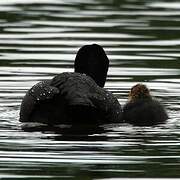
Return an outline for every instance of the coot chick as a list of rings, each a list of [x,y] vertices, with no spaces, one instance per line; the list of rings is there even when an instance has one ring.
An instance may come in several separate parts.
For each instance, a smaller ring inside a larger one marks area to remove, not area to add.
[[[131,88],[129,95],[129,100],[125,105],[123,108],[123,118],[125,122],[135,125],[142,126],[150,126],[165,122],[168,118],[168,116],[164,108],[163,107],[157,100],[153,99],[148,88],[145,85],[141,84],[137,84]]]
[[[45,123],[49,125],[64,124],[81,124],[94,123],[92,124],[112,123],[121,122],[122,112],[121,106],[118,101],[113,95],[112,93],[107,91],[103,88],[105,83],[109,64],[109,60],[104,51],[102,47],[96,44],[82,46],[78,52],[75,59],[75,72],[73,73],[67,72],[59,74],[50,80],[43,81],[38,83],[31,88],[26,94],[22,102],[20,112],[20,122],[36,122]]]

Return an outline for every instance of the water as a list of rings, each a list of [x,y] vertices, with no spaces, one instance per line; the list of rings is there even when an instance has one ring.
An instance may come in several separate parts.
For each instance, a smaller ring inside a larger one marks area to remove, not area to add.
[[[173,0],[140,0],[65,0],[0,0],[0,117],[1,121],[0,130],[0,179],[94,179],[98,180],[125,177],[162,177],[180,177],[180,131],[179,113],[180,105],[180,58],[180,2]],[[66,128],[62,131],[29,132],[21,130],[21,125],[18,121],[20,103],[26,91],[34,84],[45,79],[49,79],[58,73],[66,71],[73,71],[73,64],[76,52],[81,46],[90,43],[97,43],[103,46],[110,59],[110,66],[106,88],[115,94],[122,105],[126,102],[129,88],[139,82],[144,82],[151,89],[152,93],[166,108],[170,117],[166,124],[150,127],[136,127],[126,124],[111,125],[95,128],[89,127],[70,130]]]

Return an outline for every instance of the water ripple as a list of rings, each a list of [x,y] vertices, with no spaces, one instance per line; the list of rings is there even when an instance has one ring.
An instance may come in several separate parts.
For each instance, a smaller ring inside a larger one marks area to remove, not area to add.
[[[179,114],[180,106],[179,64],[180,52],[179,48],[180,42],[179,35],[180,23],[179,16],[180,3],[174,0],[170,1],[149,1],[125,0],[121,1],[91,0],[27,0],[0,0],[0,7],[0,116],[1,120],[0,133],[0,178],[5,179],[18,179],[22,178],[33,179],[113,179],[137,177],[145,178],[158,177],[174,177],[179,178],[180,152]],[[90,43],[97,43],[103,46],[110,60],[110,67],[105,88],[113,93],[118,99],[122,106],[127,102],[129,89],[137,83],[144,83],[151,89],[151,94],[163,104],[167,110],[170,117],[166,123],[151,127],[140,127],[127,124],[106,125],[97,128],[79,127],[74,128],[61,126],[54,131],[45,129],[41,124],[29,124],[29,131],[23,131],[26,126],[18,121],[20,105],[25,92],[33,85],[41,80],[50,79],[56,74],[64,72],[72,72],[76,53],[81,46]],[[40,131],[33,131],[35,126],[39,127]]]

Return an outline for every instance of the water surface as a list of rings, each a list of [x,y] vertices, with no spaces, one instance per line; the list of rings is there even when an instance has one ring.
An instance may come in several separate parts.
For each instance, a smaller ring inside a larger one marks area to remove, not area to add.
[[[180,49],[180,3],[176,1],[160,0],[161,1],[149,0],[66,0],[0,0],[0,117],[1,121],[0,132],[0,179],[104,179],[126,177],[180,177],[180,134],[179,130],[180,124],[179,120],[180,98]],[[153,127],[134,127],[128,124],[106,125],[99,127],[74,128],[70,130],[66,128],[61,131],[29,132],[21,130],[21,125],[18,121],[20,104],[25,92],[34,84],[42,80],[51,78],[56,74],[66,71],[73,71],[73,64],[76,52],[82,46],[90,43],[97,43],[103,46],[110,60],[110,66],[106,88],[115,94],[122,105],[126,102],[129,89],[138,82],[146,83],[152,93],[166,108],[170,117],[167,123]]]

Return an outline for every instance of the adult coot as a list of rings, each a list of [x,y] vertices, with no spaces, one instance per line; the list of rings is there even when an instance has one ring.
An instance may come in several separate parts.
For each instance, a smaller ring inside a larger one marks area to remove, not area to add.
[[[153,99],[150,94],[149,90],[145,85],[141,84],[137,84],[131,88],[129,95],[129,100],[125,105],[123,108],[123,118],[125,122],[130,123],[134,125],[145,126],[149,126],[161,123],[168,119],[168,116],[165,110],[161,104],[156,100]]]
[[[31,88],[26,94],[22,102],[20,112],[20,122],[36,122],[45,123],[50,125],[63,124],[94,123],[95,124],[120,122],[122,113],[121,107],[117,99],[113,95],[112,93],[107,91],[103,88],[105,83],[109,64],[109,61],[102,47],[96,44],[82,46],[78,52],[75,59],[75,72],[73,73],[68,72],[62,73],[56,76],[50,80],[43,81],[38,83]]]

